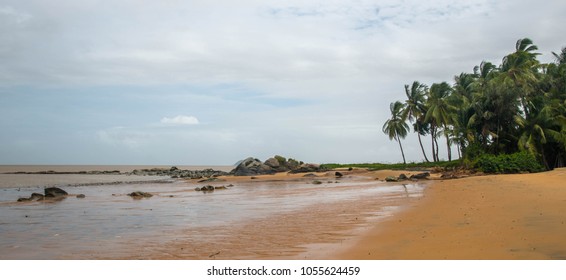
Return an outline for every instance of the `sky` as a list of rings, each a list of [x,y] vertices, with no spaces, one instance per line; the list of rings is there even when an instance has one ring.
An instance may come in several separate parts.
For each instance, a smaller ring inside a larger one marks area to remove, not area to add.
[[[262,160],[278,155],[315,163],[402,162],[399,146],[382,132],[383,123],[389,118],[389,103],[404,99],[404,85],[417,80],[426,84],[445,81],[452,83],[454,75],[471,71],[484,60],[500,65],[502,57],[514,51],[516,40],[530,37],[539,48],[541,62],[552,62],[552,54],[566,46],[563,28],[566,24],[566,2],[519,0],[349,1],[199,0],[119,0],[105,1],[83,0],[0,0],[0,164],[137,164],[160,165],[229,165],[251,156]],[[408,161],[423,161],[415,132],[402,141]],[[426,137],[423,144],[428,148],[431,140]],[[446,150],[441,148],[441,157],[445,158]]]

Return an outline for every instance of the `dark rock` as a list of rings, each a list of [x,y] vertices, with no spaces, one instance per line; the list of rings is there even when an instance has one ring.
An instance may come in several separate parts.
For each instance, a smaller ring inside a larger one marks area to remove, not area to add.
[[[343,174],[342,173],[337,171],[336,173],[335,171],[335,175],[338,179],[339,178],[343,177]]]
[[[133,198],[149,198],[153,196],[152,194],[146,192],[136,191],[129,194],[127,195],[130,196]]]
[[[57,187],[49,187],[44,189],[45,197],[59,197],[68,195],[69,194],[65,191]]]
[[[386,182],[396,182],[399,180],[394,176],[387,176],[385,179]]]
[[[399,175],[398,178],[399,181],[408,180],[409,178],[403,173]]]
[[[273,174],[277,172],[277,171],[255,158],[249,157],[241,162],[237,167],[229,173],[238,176],[250,176],[268,174]]]
[[[44,195],[39,193],[32,193],[29,199],[30,200],[42,200],[44,199]]]
[[[303,175],[303,177],[319,177],[315,174],[313,173],[310,173]]]
[[[319,185],[317,184],[322,184],[322,182],[318,180],[316,180],[312,182],[314,184]]]
[[[30,201],[30,198],[19,198],[18,197],[17,202],[25,202]]]
[[[81,199],[87,197],[83,194],[80,194],[75,197]]]
[[[430,178],[430,173],[426,172],[422,173],[415,174],[410,176],[410,179],[413,180],[428,179],[429,176]]]
[[[327,171],[319,165],[317,164],[302,164],[297,168],[293,170],[290,171],[290,173],[301,173],[318,172]]]
[[[216,190],[227,189],[227,187],[225,186],[215,186],[214,189]]]

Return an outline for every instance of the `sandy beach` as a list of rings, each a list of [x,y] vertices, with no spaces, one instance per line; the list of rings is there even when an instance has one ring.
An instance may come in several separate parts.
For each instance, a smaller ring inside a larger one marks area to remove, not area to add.
[[[477,259],[503,259],[507,260],[526,259],[566,259],[566,195],[566,169],[562,168],[547,172],[532,174],[477,176],[452,180],[435,180],[425,191],[423,199],[413,202],[407,209],[380,223],[362,234],[350,247],[340,251],[329,258],[336,259]]]
[[[3,198],[10,198],[1,204],[5,221],[1,224],[4,230],[0,256],[4,259],[317,259],[553,259],[566,259],[566,189],[564,185],[566,172],[564,168],[548,172],[529,174],[473,176],[457,179],[443,180],[437,172],[428,180],[383,183],[386,176],[412,175],[419,171],[392,171],[340,170],[345,176],[337,179],[332,171],[306,175],[282,173],[252,177],[223,176],[210,184],[217,186],[232,184],[233,188],[207,194],[193,191],[195,187],[203,185],[196,180],[181,180],[167,184],[145,184],[91,185],[68,188],[73,193],[86,193],[86,200],[70,198],[61,203],[16,203],[14,198],[35,191],[38,187],[2,189]],[[135,190],[153,192],[154,198],[134,201],[125,194]]]

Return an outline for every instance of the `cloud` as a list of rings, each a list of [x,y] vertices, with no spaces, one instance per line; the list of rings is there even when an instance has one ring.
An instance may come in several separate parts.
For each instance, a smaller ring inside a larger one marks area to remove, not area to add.
[[[163,124],[172,125],[198,125],[199,121],[196,117],[192,116],[179,115],[177,116],[172,118],[166,117],[162,118],[160,122]]]

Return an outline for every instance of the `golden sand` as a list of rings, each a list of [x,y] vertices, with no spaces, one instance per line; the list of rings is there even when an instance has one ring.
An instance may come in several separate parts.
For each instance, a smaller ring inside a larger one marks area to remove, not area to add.
[[[329,257],[335,259],[508,259],[566,259],[566,168],[553,171],[533,174],[477,176],[460,179],[435,181],[426,189],[424,199],[413,204],[405,211],[377,224],[371,229],[362,234],[352,246]]]

